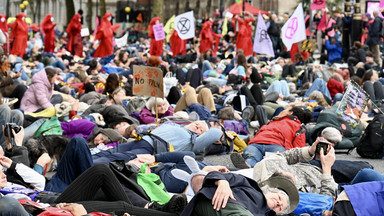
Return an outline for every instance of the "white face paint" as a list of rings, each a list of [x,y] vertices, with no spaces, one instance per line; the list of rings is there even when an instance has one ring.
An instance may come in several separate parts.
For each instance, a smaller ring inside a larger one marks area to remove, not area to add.
[[[3,16],[1,19],[1,22],[5,22],[5,18]]]
[[[111,21],[112,17],[110,16],[106,19],[109,21]]]
[[[52,16],[50,20],[51,20],[52,23],[54,20],[54,18]]]
[[[81,22],[81,18],[80,17],[79,22]]]
[[[25,17],[22,17],[23,22],[25,19]]]

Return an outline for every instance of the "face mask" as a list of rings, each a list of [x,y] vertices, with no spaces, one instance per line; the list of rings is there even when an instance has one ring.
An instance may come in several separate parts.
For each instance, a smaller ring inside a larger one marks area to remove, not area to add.
[[[50,20],[51,20],[52,23],[54,20],[54,18],[52,16]]]
[[[108,17],[107,20],[110,21],[111,21],[112,17]]]
[[[1,19],[1,22],[5,22],[5,18],[3,16]]]

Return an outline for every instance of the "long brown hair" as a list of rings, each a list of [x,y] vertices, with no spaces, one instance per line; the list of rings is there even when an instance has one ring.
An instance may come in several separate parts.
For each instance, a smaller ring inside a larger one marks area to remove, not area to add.
[[[246,71],[248,66],[247,65],[246,58],[244,54],[239,54],[237,57],[237,63],[239,67],[240,65],[244,67],[245,71]]]

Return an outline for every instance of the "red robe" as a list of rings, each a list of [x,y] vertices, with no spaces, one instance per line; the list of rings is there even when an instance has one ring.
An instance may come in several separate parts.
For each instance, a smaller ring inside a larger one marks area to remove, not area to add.
[[[163,44],[164,40],[155,41],[155,37],[153,29],[153,26],[156,25],[156,21],[159,21],[160,23],[161,18],[157,17],[153,17],[149,25],[147,31],[148,29],[148,35],[151,39],[150,48],[149,54],[153,56],[158,56],[162,55],[163,51]]]
[[[17,56],[22,57],[23,57],[26,51],[28,38],[28,26],[26,22],[22,19],[26,17],[25,13],[19,13],[17,16],[16,21],[12,24],[10,25],[12,29],[11,35],[10,38],[12,42],[12,45],[10,53]]]
[[[209,21],[204,22],[202,29],[200,33],[200,48],[199,50],[201,54],[211,49],[213,56],[216,56],[217,47],[218,45],[219,39],[222,35],[221,34],[217,34],[212,31],[212,25],[213,25],[212,21],[208,20]],[[213,51],[213,44],[215,39],[216,41],[215,51],[214,49]]]
[[[170,38],[171,46],[171,50],[173,54],[173,58],[174,57],[180,54],[181,55],[186,54],[186,46],[187,40],[184,40],[180,38],[177,31],[175,29],[174,31]]]
[[[68,39],[67,43],[66,48],[72,55],[75,55],[81,57],[83,56],[83,45],[81,35],[81,27],[82,29],[81,22],[81,15],[79,14],[75,14],[68,25],[66,30],[68,34]]]
[[[42,34],[44,34],[44,52],[47,52],[54,53],[55,45],[55,29],[56,23],[52,23],[51,17],[52,19],[53,15],[51,14],[47,14],[44,19],[40,25]]]
[[[100,43],[94,54],[94,57],[103,57],[108,56],[113,54],[113,39],[114,37],[112,25],[108,18],[113,16],[112,15],[111,13],[106,13],[103,17],[102,19],[99,27],[96,34],[95,39],[100,41]]]
[[[254,18],[247,18],[243,19],[238,17],[234,17],[236,18],[232,18],[236,21],[238,21],[239,29],[238,34],[237,32],[236,46],[236,50],[241,49],[244,51],[244,55],[247,56],[248,56],[252,55],[253,51],[252,31],[252,27],[247,23],[255,21],[254,20]]]

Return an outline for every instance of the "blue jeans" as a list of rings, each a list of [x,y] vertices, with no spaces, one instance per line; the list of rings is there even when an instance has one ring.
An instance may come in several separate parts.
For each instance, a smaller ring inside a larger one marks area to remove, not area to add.
[[[248,164],[252,167],[254,167],[256,163],[257,163],[262,160],[265,155],[266,152],[283,152],[287,150],[283,147],[283,146],[271,144],[251,144],[245,148],[243,156]]]
[[[84,138],[79,136],[75,136],[70,140],[59,164],[58,165],[56,174],[52,178],[46,185],[45,190],[61,193],[79,176],[86,170],[93,165],[91,154],[88,147],[87,142]]]
[[[315,80],[312,85],[307,91],[304,96],[305,97],[309,97],[310,94],[314,91],[319,91],[324,94],[324,95],[330,99],[332,99],[331,98],[327,85],[323,79],[319,78],[315,79]]]
[[[10,197],[0,197],[0,215],[5,216],[29,216],[28,212],[24,209],[24,208],[17,200],[17,199]]]
[[[107,164],[107,165],[111,162],[115,160],[123,160],[126,162],[136,158],[136,154],[153,154],[153,148],[151,144],[144,140],[137,140],[139,141],[135,141],[121,144],[113,148],[106,151],[103,151],[97,154],[93,155],[92,156],[93,161],[95,164],[102,163]]]
[[[289,88],[287,82],[285,80],[282,80],[278,81],[274,81],[267,90],[266,94],[273,92],[278,92],[278,93],[283,95],[284,96],[289,96],[290,94]]]
[[[33,135],[38,128],[45,122],[46,118],[40,118],[24,129],[24,140],[28,139],[29,137],[33,136]]]
[[[209,61],[208,60],[204,60],[202,64],[202,72],[204,73],[206,71],[210,70],[214,70],[211,65]]]
[[[384,181],[384,175],[372,169],[366,168],[364,168],[358,172],[354,178],[349,184],[355,184],[364,182],[379,181]]]
[[[344,95],[341,93],[336,93],[334,96],[332,105],[336,104],[337,102],[341,101]]]
[[[5,141],[1,127],[4,126],[5,128],[6,123],[14,123],[20,126],[21,125],[22,125],[24,120],[24,116],[22,112],[18,110],[11,110],[8,105],[2,104],[0,106],[0,144],[3,148],[4,150],[5,146]]]

